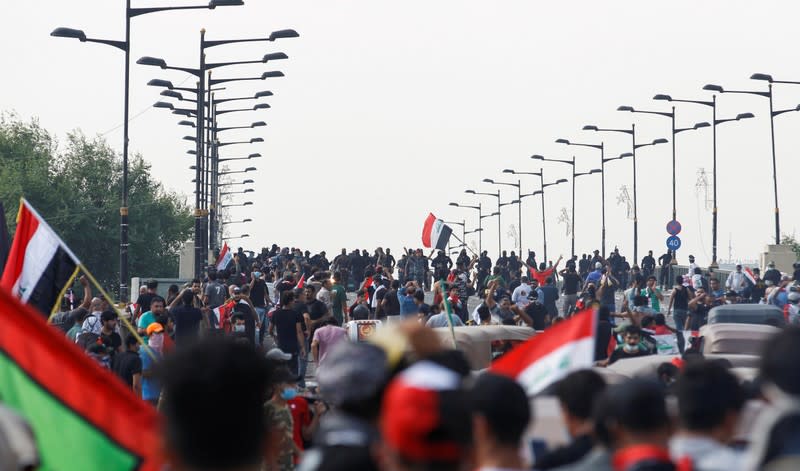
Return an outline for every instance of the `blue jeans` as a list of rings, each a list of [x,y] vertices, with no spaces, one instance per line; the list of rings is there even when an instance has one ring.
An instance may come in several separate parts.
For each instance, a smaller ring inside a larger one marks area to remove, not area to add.
[[[261,328],[258,334],[257,345],[262,345],[264,336],[266,332],[268,332],[268,327],[269,320],[266,316],[266,308],[262,307],[255,307],[256,313],[260,323],[261,323]]]

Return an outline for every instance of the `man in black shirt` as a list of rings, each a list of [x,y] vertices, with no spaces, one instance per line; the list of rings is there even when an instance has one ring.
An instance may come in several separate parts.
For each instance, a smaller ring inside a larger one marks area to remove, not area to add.
[[[400,312],[400,306],[397,293],[401,285],[400,280],[392,280],[391,283],[390,288],[383,297],[381,304],[381,312],[384,317],[393,316],[399,316]]]
[[[665,254],[661,255],[658,259],[661,269],[659,282],[663,290],[668,285],[669,281],[669,270],[673,257],[672,251],[667,251]]]
[[[525,308],[525,312],[532,321],[532,328],[536,330],[545,330],[549,324],[551,320],[546,308],[544,306],[538,299],[538,294],[536,289],[532,289],[529,295],[530,302],[528,304]]]
[[[170,315],[175,323],[174,332],[174,338],[176,345],[183,345],[198,339],[200,325],[203,320],[203,316],[201,311],[193,306],[193,302],[194,294],[190,288],[186,288],[180,295],[180,305],[170,310]]]
[[[111,363],[112,371],[126,383],[138,397],[141,397],[142,362],[139,353],[139,345],[138,340],[132,335],[128,335],[125,340],[125,350],[114,357]]]
[[[295,295],[293,291],[286,290],[281,295],[281,301],[280,308],[273,313],[270,325],[270,333],[275,339],[278,347],[284,352],[292,355],[288,365],[293,374],[298,374],[298,369],[299,359],[306,357],[305,338],[302,328],[303,323],[302,318],[294,309],[295,299]]]
[[[116,354],[122,351],[122,340],[120,336],[116,331],[117,319],[117,315],[115,311],[108,310],[101,313],[101,317],[100,317],[102,325],[100,332],[101,341],[107,349],[111,360],[115,357]]]
[[[656,262],[653,256],[652,250],[648,251],[648,255],[643,258],[640,265],[641,267],[643,277],[646,278],[653,274],[654,270],[655,270]]]
[[[579,274],[576,272],[574,263],[570,264],[568,263],[566,268],[560,271],[559,274],[562,278],[562,291],[564,295],[563,304],[563,313],[564,317],[568,317],[574,312],[577,299],[577,294],[581,287],[582,280]]]
[[[158,282],[155,280],[149,280],[146,284],[147,291],[143,294],[140,294],[136,301],[137,307],[133,317],[137,318],[143,313],[150,311],[150,304],[153,298],[158,296],[157,292]]]

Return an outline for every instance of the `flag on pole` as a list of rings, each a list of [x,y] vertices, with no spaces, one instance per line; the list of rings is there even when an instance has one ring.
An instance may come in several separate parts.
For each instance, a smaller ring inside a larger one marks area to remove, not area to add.
[[[42,470],[78,470],[87,471],[124,470],[155,471],[163,469],[163,461],[160,455],[161,439],[158,427],[159,419],[156,410],[144,402],[111,373],[89,358],[59,331],[53,328],[29,305],[24,305],[7,291],[0,289],[0,316],[3,326],[0,330],[0,394],[3,404],[13,409],[27,420],[31,427],[40,456]]]
[[[591,367],[594,361],[597,315],[595,309],[587,309],[531,338],[494,362],[490,368],[491,372],[515,378],[525,389],[529,396],[536,394],[573,371],[580,369]]]
[[[225,241],[217,259],[216,265],[216,269],[219,271],[224,270],[229,265],[233,258],[232,254],[226,242]]]
[[[300,289],[304,288],[305,284],[305,274],[303,273],[297,283],[295,287],[296,289]]]
[[[0,287],[18,298],[24,303],[31,304],[48,317],[58,306],[62,292],[74,277],[80,264],[79,260],[53,230],[25,199],[21,199],[17,220],[16,230],[4,271],[0,280]]]
[[[452,229],[441,220],[436,218],[432,213],[429,213],[424,225],[422,235],[422,242],[425,248],[430,248],[434,247],[438,250],[444,250],[446,247],[452,233]]]

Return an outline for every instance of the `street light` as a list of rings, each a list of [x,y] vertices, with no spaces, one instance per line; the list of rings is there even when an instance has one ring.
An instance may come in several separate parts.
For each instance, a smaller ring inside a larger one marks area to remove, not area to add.
[[[240,191],[238,191],[220,192],[219,195],[222,196],[236,194],[242,194],[255,192],[256,191],[252,188],[247,188]]]
[[[518,195],[516,201],[519,203],[518,208],[519,241],[519,245],[518,249],[521,258],[523,252],[522,239],[523,235],[522,226],[522,215],[521,192],[521,180],[518,180],[516,183],[512,182],[499,182],[488,178],[483,180],[483,182],[492,184],[497,185],[502,185],[516,187]]]
[[[221,221],[221,223],[220,223],[222,226],[226,225],[235,224],[252,222],[252,219],[248,218],[246,218],[241,220],[235,221]]]
[[[245,141],[235,141],[220,143],[216,143],[216,146],[219,147],[238,144],[246,144],[259,143],[264,142],[264,139],[259,137],[255,137]]]
[[[248,234],[243,234],[237,237],[222,237],[223,240],[234,240],[246,238],[248,238],[251,236]]]
[[[262,157],[261,154],[257,153],[252,153],[246,157],[228,158],[217,159],[218,162],[230,161],[241,160],[248,160]]]
[[[214,9],[219,6],[240,6],[245,3],[241,0],[211,0],[207,5],[187,6],[173,6],[138,8],[131,8],[131,0],[126,0],[125,19],[125,41],[120,41],[90,38],[81,30],[62,27],[57,28],[51,32],[51,36],[77,39],[82,42],[93,42],[111,46],[124,51],[124,94],[123,117],[122,187],[121,191],[120,224],[120,300],[126,303],[129,299],[127,282],[128,276],[128,232],[129,228],[128,217],[128,197],[129,117],[130,61],[131,39],[130,31],[131,27],[131,18],[151,13],[174,10],[207,9]]]
[[[717,166],[716,143],[716,126],[725,122],[736,121],[755,117],[752,113],[739,113],[736,118],[724,119],[716,119],[716,95],[712,95],[712,101],[702,100],[697,100],[677,99],[665,94],[658,94],[652,98],[655,100],[684,103],[691,103],[711,107],[712,109],[712,168],[713,190],[712,229],[712,261],[709,268],[718,268],[717,259],[717,220],[718,216],[717,195]]]
[[[269,91],[260,91],[252,96],[242,97],[233,97],[227,98],[215,99],[215,103],[219,104],[226,102],[242,100],[250,100],[268,96],[273,96],[273,92]]]
[[[605,175],[604,164],[607,160],[604,156],[604,145],[603,141],[599,144],[581,143],[572,142],[566,139],[560,138],[554,142],[561,144],[576,146],[587,147],[600,150],[600,160],[601,166],[598,173],[601,173],[601,247],[602,255],[605,259],[606,253],[606,236],[605,213]],[[574,227],[574,213],[573,215],[573,229]]]
[[[122,180],[120,218],[120,279],[119,289],[120,301],[127,302],[129,298],[127,281],[128,277],[128,249],[129,245],[128,236],[128,197],[129,117],[130,51],[131,47],[130,26],[131,18],[151,13],[174,10],[203,9],[213,9],[219,6],[237,6],[245,4],[240,0],[211,0],[207,5],[187,6],[174,6],[139,8],[131,8],[130,0],[126,0],[125,21],[125,40],[121,41],[101,39],[87,37],[85,33],[81,30],[63,27],[57,28],[51,32],[51,36],[58,37],[76,39],[82,42],[93,42],[114,47],[124,52],[124,89],[123,122]]]
[[[237,185],[251,184],[255,181],[251,179],[246,179],[240,182],[232,182],[222,183],[218,184],[218,187],[228,186]]]
[[[219,171],[218,176],[220,176],[239,173],[246,173],[252,171],[257,171],[256,167],[248,167],[243,170],[233,171],[228,171],[220,172]]]
[[[469,189],[464,192],[468,194],[487,196],[492,196],[497,198],[497,204],[498,212],[497,210],[498,220],[498,259],[502,253],[501,247],[502,241],[501,232],[502,234],[501,223],[501,214],[500,216],[501,209],[500,194],[500,190],[498,189],[497,193],[475,192],[477,191]]]
[[[248,126],[243,126],[221,127],[210,127],[210,129],[217,133],[230,130],[239,129],[252,129],[258,127],[263,127],[267,125],[264,121],[257,121],[252,123]]]
[[[629,134],[632,140],[632,151],[631,155],[633,164],[633,187],[634,193],[633,204],[634,208],[633,229],[634,263],[638,261],[638,220],[637,197],[637,191],[636,152],[637,149],[642,147],[667,143],[666,139],[661,138],[653,140],[651,143],[639,144],[636,143],[635,124],[632,124],[630,129],[622,129],[600,128],[595,125],[585,125],[582,129],[586,131],[605,132],[613,132]]]
[[[575,156],[573,155],[572,160],[550,159],[540,155],[534,155],[530,157],[535,160],[553,162],[567,164],[571,166],[572,172],[571,221],[571,226],[570,230],[571,236],[571,256],[575,257],[575,204],[576,182],[577,177],[601,172],[601,169],[596,169],[583,173],[576,172]]]
[[[710,84],[705,85],[702,89],[719,93],[729,93],[754,95],[768,98],[769,102],[770,120],[770,131],[772,160],[773,178],[774,202],[775,226],[775,244],[780,245],[780,219],[778,199],[776,159],[774,124],[774,117],[787,112],[800,110],[800,106],[796,107],[798,108],[774,111],[773,106],[773,99],[772,86],[774,81],[771,76],[764,74],[753,74],[750,79],[768,81],[768,91],[727,90],[718,85]]]
[[[534,175],[540,177],[540,189],[528,194],[522,194],[519,198],[523,198],[537,195],[541,195],[542,217],[543,241],[543,259],[546,264],[547,260],[546,227],[544,189],[551,186],[567,182],[567,179],[559,179],[553,182],[548,183],[544,183],[543,176],[543,169],[538,172],[523,172],[513,171],[514,174]]]
[[[253,205],[253,202],[251,201],[247,201],[242,203],[237,204],[221,205],[220,204],[220,208],[237,207],[249,206]]]
[[[450,202],[449,206],[455,207],[472,209],[477,210],[478,214],[478,228],[473,231],[468,231],[464,234],[474,233],[478,233],[479,241],[479,254],[482,254],[482,230],[483,232],[482,224],[482,220],[487,217],[492,217],[500,214],[496,212],[491,214],[486,215],[482,214],[482,207],[480,202],[477,206],[465,205],[454,202]]]

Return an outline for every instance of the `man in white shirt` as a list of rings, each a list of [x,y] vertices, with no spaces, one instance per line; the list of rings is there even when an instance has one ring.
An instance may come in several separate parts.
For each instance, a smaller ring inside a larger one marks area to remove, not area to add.
[[[526,276],[522,276],[520,280],[521,284],[517,287],[514,290],[511,297],[511,301],[518,307],[524,309],[530,302],[528,298],[532,289],[529,283],[529,278]]]
[[[741,410],[745,402],[745,395],[736,377],[720,364],[708,361],[688,363],[675,384],[675,390],[678,401],[678,411],[681,427],[670,441],[670,455],[675,462],[688,458],[692,460],[693,469],[708,471],[737,471],[743,468],[743,454],[725,445],[734,437]]]
[[[725,284],[726,290],[730,291],[734,291],[738,294],[742,293],[746,286],[746,279],[744,274],[742,271],[742,265],[736,265],[735,271],[731,272],[728,276]]]

